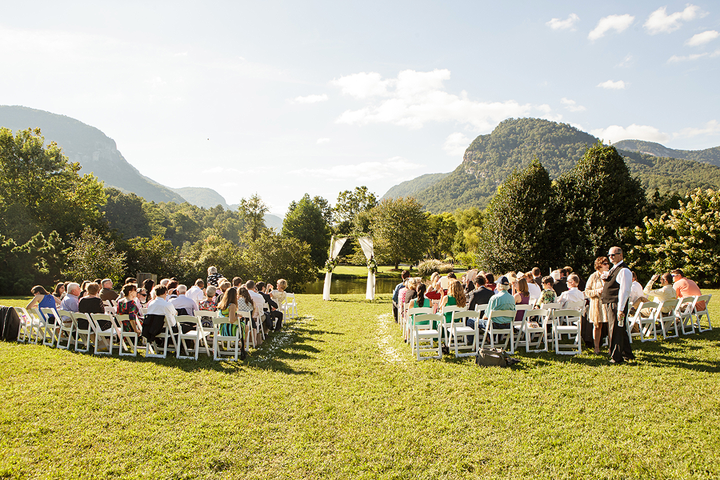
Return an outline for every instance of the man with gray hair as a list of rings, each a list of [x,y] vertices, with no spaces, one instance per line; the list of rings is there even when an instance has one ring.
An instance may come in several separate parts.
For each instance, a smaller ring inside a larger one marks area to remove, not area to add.
[[[624,262],[623,250],[619,247],[615,246],[609,249],[608,257],[613,265],[609,272],[603,274],[604,285],[601,295],[603,314],[609,323],[609,336],[610,364],[620,364],[627,360],[635,359],[625,325],[629,309],[629,300],[632,284],[632,274]]]
[[[81,292],[80,285],[77,283],[73,282],[69,284],[68,283],[66,296],[63,299],[60,304],[60,310],[77,313],[79,311],[78,308],[79,296]]]
[[[496,287],[499,292],[495,294],[489,299],[487,309],[485,313],[484,318],[480,319],[478,324],[480,329],[484,331],[487,325],[490,320],[490,316],[493,311],[515,311],[515,299],[508,291],[510,287],[509,279],[503,275],[498,281]],[[507,327],[514,319],[514,317],[499,316],[492,319],[493,327],[502,329]]]
[[[177,296],[169,301],[169,302],[178,312],[181,316],[183,311],[184,311],[186,315],[195,316],[198,309],[198,305],[191,299],[186,296],[187,288],[185,285],[181,284],[176,288]]]

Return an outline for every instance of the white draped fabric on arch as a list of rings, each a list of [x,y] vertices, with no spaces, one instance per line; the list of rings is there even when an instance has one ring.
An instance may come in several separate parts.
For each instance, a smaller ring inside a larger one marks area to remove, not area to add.
[[[373,300],[375,295],[375,274],[377,268],[374,257],[374,246],[372,238],[368,236],[357,237],[357,239],[367,260],[368,270],[368,274],[366,290],[366,299]],[[330,296],[332,273],[337,258],[343,246],[349,237],[337,237],[333,236],[330,243],[329,257],[323,290],[323,300],[330,300]]]

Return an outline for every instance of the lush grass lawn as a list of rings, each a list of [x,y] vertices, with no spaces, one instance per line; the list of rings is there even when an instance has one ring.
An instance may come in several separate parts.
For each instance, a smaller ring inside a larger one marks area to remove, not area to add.
[[[0,342],[0,478],[414,478],[720,478],[720,302],[710,304],[715,331],[664,342],[633,343],[638,361],[621,366],[609,366],[606,357],[585,353],[577,357],[559,357],[552,354],[520,354],[521,363],[512,369],[478,368],[470,359],[415,362],[391,317],[388,295],[367,303],[362,295],[336,296],[334,301],[324,303],[319,295],[299,295],[301,319],[289,322],[286,331],[276,334],[243,363],[166,359],[105,358],[30,345]]]

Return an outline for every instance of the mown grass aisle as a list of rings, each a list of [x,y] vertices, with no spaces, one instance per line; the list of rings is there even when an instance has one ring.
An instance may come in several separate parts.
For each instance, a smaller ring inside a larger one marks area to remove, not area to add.
[[[138,478],[486,478],[717,478],[720,474],[720,401],[718,397],[720,362],[719,330],[666,342],[634,344],[638,361],[626,366],[608,366],[606,357],[585,353],[577,358],[520,354],[521,364],[513,369],[478,369],[470,359],[415,362],[390,314],[389,296],[371,303],[356,295],[338,296],[330,303],[318,296],[300,295],[300,319],[289,322],[285,331],[272,337],[244,363],[177,360],[106,358],[29,345],[0,343],[0,402],[0,478]],[[710,311],[717,322],[720,327],[720,312]]]

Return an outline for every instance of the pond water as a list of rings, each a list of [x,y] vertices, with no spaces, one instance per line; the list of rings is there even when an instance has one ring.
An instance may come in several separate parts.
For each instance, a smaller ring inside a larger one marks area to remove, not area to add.
[[[331,287],[331,295],[336,294],[363,294],[366,292],[367,278],[339,278],[333,277]],[[401,278],[376,278],[376,294],[392,293],[395,287],[399,282]],[[304,293],[311,294],[323,294],[324,278],[307,284]]]

